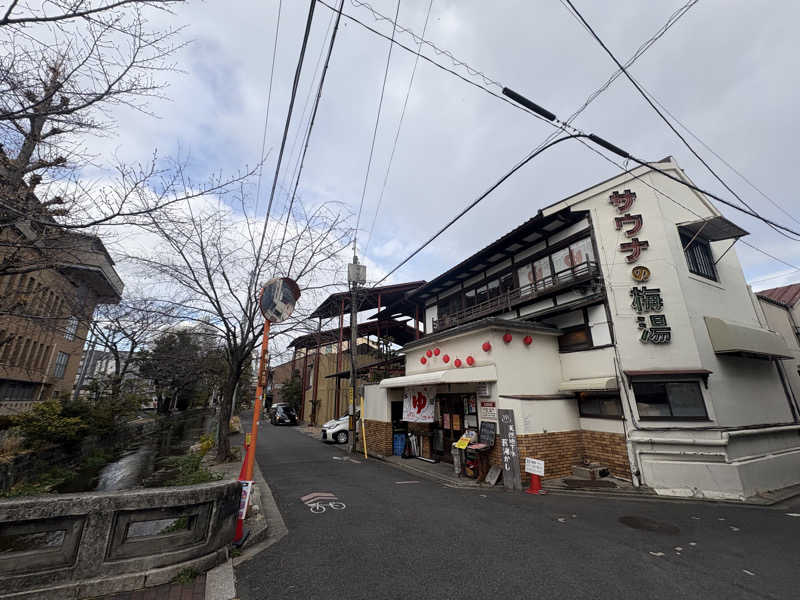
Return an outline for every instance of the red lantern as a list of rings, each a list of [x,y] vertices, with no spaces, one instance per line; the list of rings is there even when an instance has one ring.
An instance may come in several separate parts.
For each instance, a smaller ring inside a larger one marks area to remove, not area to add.
[[[425,356],[421,357],[420,361],[423,365],[427,363],[427,360]]]
[[[469,366],[473,366],[475,362],[475,360],[472,356],[468,356],[466,360],[466,361]]]
[[[440,352],[440,350],[438,347],[433,350],[433,354],[436,356],[439,356]]]
[[[524,337],[523,341],[526,346],[528,346],[532,344],[533,340],[532,336],[528,335]]]
[[[442,359],[444,363],[448,363],[450,359],[449,355],[445,354],[446,355],[443,355]]]
[[[462,362],[461,360],[457,358],[454,362],[455,367],[459,368],[462,366]]]
[[[429,357],[431,357],[433,354],[431,350],[427,350],[426,352],[426,356]]]
[[[488,352],[491,350],[491,343],[487,341],[483,343],[482,346],[483,351]]]
[[[503,341],[507,344],[511,342],[513,338],[512,334],[508,333],[505,333],[503,337]]]

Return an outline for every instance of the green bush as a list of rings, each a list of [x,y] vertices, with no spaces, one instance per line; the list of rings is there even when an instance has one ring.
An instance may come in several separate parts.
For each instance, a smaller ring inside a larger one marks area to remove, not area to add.
[[[177,486],[190,485],[204,483],[221,479],[220,474],[210,472],[201,465],[202,457],[200,454],[190,454],[184,456],[172,457],[166,462],[177,471],[175,478],[166,484]]]
[[[24,437],[26,446],[36,449],[51,445],[60,445],[69,446],[79,441],[88,429],[82,418],[75,416],[67,416],[62,413],[62,406],[57,400],[49,400],[35,405],[32,410],[17,417],[17,422]]]

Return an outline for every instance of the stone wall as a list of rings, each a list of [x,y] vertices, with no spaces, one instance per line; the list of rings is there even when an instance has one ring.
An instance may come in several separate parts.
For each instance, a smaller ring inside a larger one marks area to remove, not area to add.
[[[213,483],[190,486],[111,492],[28,497],[0,502],[0,579],[3,583],[0,598],[88,598],[168,583],[183,569],[206,570],[225,560],[234,532],[242,485],[237,481],[222,481]]]
[[[366,419],[365,421],[366,429],[366,437],[368,453],[384,456],[392,456],[392,427],[391,423]]]

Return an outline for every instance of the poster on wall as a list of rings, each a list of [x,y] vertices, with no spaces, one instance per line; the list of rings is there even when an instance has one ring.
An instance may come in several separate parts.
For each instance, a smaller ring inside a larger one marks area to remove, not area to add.
[[[503,471],[503,479],[504,485],[507,489],[522,490],[519,455],[519,452],[516,435],[516,428],[514,416],[514,411],[510,409],[498,409],[499,423],[499,433],[501,448],[501,455]]]
[[[497,410],[495,401],[485,401],[481,400],[479,405],[480,409],[479,413],[481,420],[497,420]]]
[[[430,423],[434,422],[435,391],[429,387],[417,387],[415,388],[405,388],[403,399],[403,421],[409,422]]]

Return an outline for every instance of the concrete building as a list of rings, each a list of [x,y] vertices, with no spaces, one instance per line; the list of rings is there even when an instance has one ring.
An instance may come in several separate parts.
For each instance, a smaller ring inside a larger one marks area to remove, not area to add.
[[[764,290],[757,293],[759,304],[762,314],[762,324],[770,329],[779,333],[787,343],[792,358],[782,361],[778,364],[790,388],[796,404],[800,398],[800,325],[800,284],[792,284],[785,286]]]
[[[16,414],[30,409],[34,403],[57,395],[70,393],[76,376],[88,327],[97,304],[120,302],[123,284],[113,267],[114,263],[100,239],[94,236],[62,232],[58,240],[64,249],[44,267],[32,259],[35,267],[31,272],[0,276],[0,292],[4,305],[14,307],[0,321],[0,414]],[[20,226],[13,236],[34,235]],[[7,230],[3,236],[12,235]]]
[[[600,462],[616,475],[668,495],[735,499],[800,483],[800,443],[797,401],[783,381],[781,362],[793,356],[782,336],[764,327],[757,302],[746,284],[733,244],[748,233],[723,217],[706,197],[648,167],[638,167],[538,211],[534,217],[413,292],[386,311],[424,314],[425,336],[404,346],[406,376],[386,379],[367,390],[367,440],[373,451],[385,453],[400,423],[419,435],[419,452],[425,457],[449,460],[451,444],[467,429],[496,428],[498,437],[488,461],[503,467],[505,478],[525,479],[525,457],[545,460],[545,477],[567,476],[575,465]],[[684,182],[691,182],[670,156],[652,166]]]

